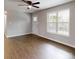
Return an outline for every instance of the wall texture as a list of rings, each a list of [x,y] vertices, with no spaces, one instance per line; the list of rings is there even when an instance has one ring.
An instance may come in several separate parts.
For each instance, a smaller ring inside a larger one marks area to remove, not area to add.
[[[32,29],[31,31],[32,27],[31,18],[31,14],[25,13],[18,11],[13,10],[9,10],[8,12],[7,10],[7,22],[6,33],[8,37],[19,36],[19,35],[23,35],[31,33]]]
[[[73,2],[72,2],[62,5],[50,8],[50,9],[43,10],[32,14],[32,19],[35,15],[36,16],[38,17],[38,21],[36,22],[32,22],[32,31],[33,33],[43,37],[48,38],[51,40],[52,40],[65,44],[70,46],[73,47],[75,46],[75,3]],[[60,10],[65,8],[70,8],[70,36],[66,37],[68,36],[66,36],[59,35],[47,33],[46,29],[47,17],[47,13],[57,10]]]

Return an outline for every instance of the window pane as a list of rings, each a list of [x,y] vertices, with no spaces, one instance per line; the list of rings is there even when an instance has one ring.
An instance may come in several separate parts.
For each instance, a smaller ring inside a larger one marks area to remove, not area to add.
[[[63,23],[58,23],[58,33],[61,34],[65,35],[69,35],[69,23],[65,22],[61,22]]]
[[[58,22],[69,22],[70,13],[69,9],[64,9],[66,10],[62,10],[58,12]]]
[[[47,31],[51,33],[56,33],[56,23],[54,23],[50,22],[50,24],[48,21],[47,27]]]
[[[57,18],[57,17],[56,13],[52,13],[48,15],[48,22],[56,22]]]

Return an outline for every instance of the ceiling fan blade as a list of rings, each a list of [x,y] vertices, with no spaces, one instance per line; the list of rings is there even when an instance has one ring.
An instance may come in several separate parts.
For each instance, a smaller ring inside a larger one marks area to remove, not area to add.
[[[37,3],[33,3],[33,5],[38,4],[40,4],[40,2],[35,2]]]
[[[40,8],[38,6],[34,6],[33,4],[33,7]]]

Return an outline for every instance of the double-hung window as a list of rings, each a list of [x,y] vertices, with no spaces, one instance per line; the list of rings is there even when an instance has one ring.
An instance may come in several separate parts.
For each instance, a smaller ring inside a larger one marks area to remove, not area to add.
[[[47,32],[54,34],[64,35],[69,36],[69,27],[70,13],[70,9],[68,8],[69,9],[65,9],[52,12],[47,14]]]

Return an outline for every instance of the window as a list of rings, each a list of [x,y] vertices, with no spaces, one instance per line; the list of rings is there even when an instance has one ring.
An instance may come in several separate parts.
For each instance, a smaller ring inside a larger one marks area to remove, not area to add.
[[[57,11],[47,14],[48,15],[47,20],[47,32],[55,34],[65,35],[69,36],[69,24],[70,14],[70,10],[69,9],[65,9],[63,10]]]

